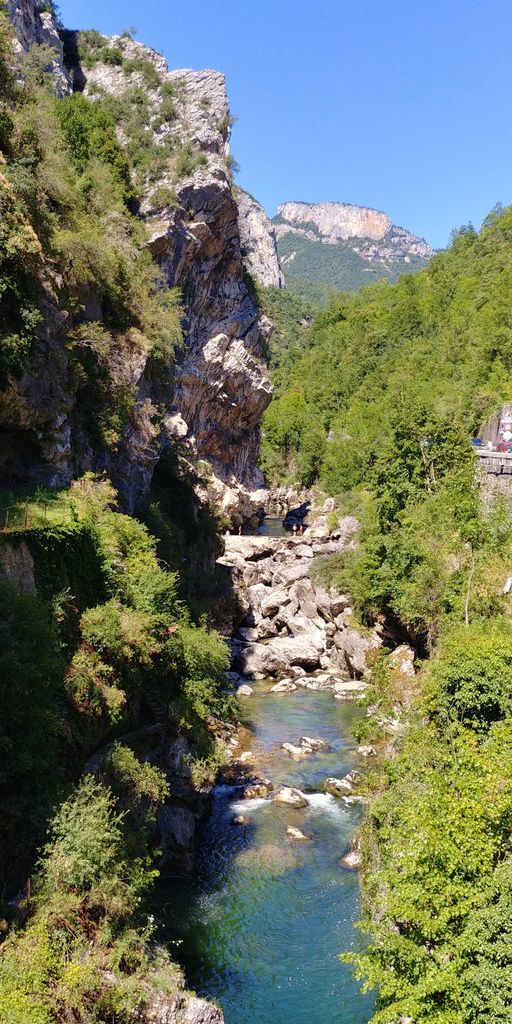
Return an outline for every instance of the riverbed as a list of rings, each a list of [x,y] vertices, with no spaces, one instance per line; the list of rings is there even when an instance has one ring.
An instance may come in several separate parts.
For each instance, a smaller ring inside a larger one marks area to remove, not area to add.
[[[334,700],[332,693],[302,690],[287,695],[268,694],[268,683],[255,683],[253,696],[241,699],[245,747],[252,751],[257,772],[271,779],[276,790],[281,784],[299,788],[310,802],[301,810],[278,805],[268,799],[240,800],[234,790],[221,786],[215,791],[212,814],[200,836],[195,876],[192,880],[170,879],[160,884],[158,916],[163,920],[165,937],[173,953],[185,966],[188,984],[222,1006],[227,1024],[365,1024],[371,1015],[372,999],[361,995],[348,967],[339,961],[338,953],[355,947],[360,940],[352,925],[358,915],[358,875],[341,867],[339,861],[360,818],[360,805],[346,803],[323,792],[323,780],[330,775],[342,776],[354,766],[355,757],[351,726],[360,711],[352,704]],[[330,750],[318,752],[296,763],[280,747],[285,740],[295,743],[304,735],[323,738]],[[311,838],[300,843],[285,836],[288,824],[300,829]],[[236,815],[249,816],[250,825],[233,824]]]

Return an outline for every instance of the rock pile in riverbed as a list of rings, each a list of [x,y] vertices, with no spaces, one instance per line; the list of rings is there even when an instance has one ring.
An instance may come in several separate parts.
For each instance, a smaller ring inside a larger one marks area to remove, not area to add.
[[[331,586],[328,590],[314,580],[311,571],[314,560],[327,554],[339,553],[354,547],[358,522],[352,517],[344,517],[333,537],[322,524],[314,526],[314,536],[275,538],[260,536],[227,536],[225,554],[219,561],[230,568],[240,603],[246,611],[233,645],[235,668],[245,677],[256,679],[289,677],[290,686],[280,688],[280,692],[291,692],[295,685],[307,685],[303,679],[305,672],[312,673],[321,669],[334,677],[326,688],[334,688],[334,680],[338,682],[337,696],[345,698],[355,695],[361,688],[357,683],[368,675],[376,653],[382,644],[379,628],[365,629],[355,622],[348,597]]]

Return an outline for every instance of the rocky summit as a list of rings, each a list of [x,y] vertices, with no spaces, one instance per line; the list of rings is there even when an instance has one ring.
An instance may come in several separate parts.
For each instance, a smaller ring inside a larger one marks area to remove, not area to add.
[[[381,277],[396,278],[400,273],[421,269],[434,256],[434,251],[425,240],[394,224],[388,214],[374,209],[338,202],[307,203],[303,202],[286,202],[279,206],[273,224],[282,266],[288,283],[294,278],[300,277],[308,281],[348,290],[354,290]]]

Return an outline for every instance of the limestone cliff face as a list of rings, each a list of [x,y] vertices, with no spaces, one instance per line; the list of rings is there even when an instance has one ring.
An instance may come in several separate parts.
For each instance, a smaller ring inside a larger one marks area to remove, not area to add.
[[[63,96],[71,92],[70,77],[64,65],[63,47],[54,15],[43,0],[6,0],[6,8],[16,34],[15,43],[15,49],[26,52],[34,45],[43,45],[50,48],[53,53],[49,54],[47,70],[54,78],[57,95]]]
[[[328,202],[313,204],[298,202],[287,202],[279,206],[275,226],[276,237],[280,238],[289,233],[294,233],[313,240],[331,244],[358,239],[354,250],[368,260],[377,259],[384,260],[399,257],[416,256],[429,260],[435,253],[424,240],[402,228],[393,225],[391,218],[385,212],[343,203]]]
[[[77,425],[78,384],[71,371],[68,354],[57,338],[67,315],[49,294],[45,322],[22,379],[12,382],[0,401],[0,462],[12,469],[17,480],[64,484],[84,470],[105,469],[119,490],[127,510],[147,491],[160,453],[171,440],[179,439],[186,458],[207,463],[208,496],[238,521],[261,505],[262,476],[256,468],[261,415],[271,400],[271,385],[266,372],[265,351],[271,324],[259,311],[245,284],[238,209],[230,174],[228,141],[230,120],[224,77],[216,71],[169,70],[164,57],[126,36],[105,39],[105,46],[122,53],[122,64],[95,62],[92,67],[75,66],[62,70],[68,92],[71,80],[90,99],[107,92],[118,97],[135,88],[143,89],[149,103],[151,140],[159,146],[172,139],[175,153],[187,148],[192,157],[178,172],[175,155],[142,186],[140,214],[147,227],[147,244],[162,273],[165,286],[180,289],[184,311],[185,340],[170,382],[158,380],[149,372],[145,353],[136,348],[111,353],[109,372],[116,382],[132,391],[136,405],[115,452],[97,448],[81,435]],[[9,11],[22,48],[48,41],[56,26],[50,16],[40,12],[37,0],[10,0]],[[149,84],[140,65],[150,63],[158,75]],[[61,68],[62,46],[56,33],[56,65]],[[119,140],[125,143],[122,128],[118,128]],[[169,110],[169,90],[174,98]],[[102,318],[97,310],[92,319]]]
[[[247,269],[256,282],[264,287],[273,287],[279,289],[284,288],[284,276],[280,266],[274,229],[262,206],[249,193],[237,188],[235,192],[239,213],[240,236],[244,261]]]

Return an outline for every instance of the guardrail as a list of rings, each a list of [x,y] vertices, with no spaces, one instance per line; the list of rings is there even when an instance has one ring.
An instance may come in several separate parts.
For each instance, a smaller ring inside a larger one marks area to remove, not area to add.
[[[0,533],[7,534],[14,532],[40,528],[50,525],[54,526],[63,525],[67,518],[63,510],[55,507],[51,502],[44,501],[35,503],[19,503],[0,508]]]
[[[484,448],[476,448],[475,450],[483,470],[487,473],[493,475],[512,475],[512,452],[500,452],[495,450]]]

